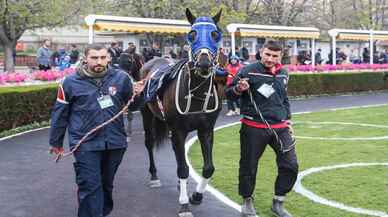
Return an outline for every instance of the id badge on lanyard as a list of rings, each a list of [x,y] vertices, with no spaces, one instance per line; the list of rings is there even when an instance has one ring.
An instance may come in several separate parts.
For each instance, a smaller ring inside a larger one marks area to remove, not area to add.
[[[258,92],[265,97],[268,98],[275,92],[275,89],[271,86],[274,84],[269,85],[265,83],[261,86],[259,86],[261,87],[257,89]]]
[[[103,109],[108,108],[113,106],[114,104],[110,95],[102,95],[101,97],[97,98],[97,100],[102,110]]]

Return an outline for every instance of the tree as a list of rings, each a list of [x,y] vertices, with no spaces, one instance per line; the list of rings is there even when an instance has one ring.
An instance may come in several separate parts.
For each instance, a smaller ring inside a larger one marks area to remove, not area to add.
[[[344,0],[340,1],[332,0],[321,0],[314,3],[311,8],[302,15],[306,24],[310,24],[324,30],[327,30],[333,28],[360,29],[374,29],[378,30],[387,28],[387,15],[385,11],[388,7],[387,5],[388,1],[384,0]]]
[[[14,71],[14,65],[12,55],[17,42],[25,31],[40,28],[46,27],[50,28],[76,22],[77,23],[80,19],[79,15],[92,8],[99,5],[98,0],[85,0],[81,1],[61,0],[0,0],[0,46],[2,46],[5,55],[4,57],[5,71],[11,72]]]

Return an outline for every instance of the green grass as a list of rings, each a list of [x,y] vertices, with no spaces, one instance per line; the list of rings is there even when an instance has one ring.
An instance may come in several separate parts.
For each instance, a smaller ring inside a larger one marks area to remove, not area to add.
[[[315,173],[308,176],[302,182],[305,187],[322,197],[346,204],[351,206],[388,212],[388,196],[388,178],[387,167],[379,166],[372,167],[362,167],[346,168]],[[339,137],[371,137],[388,135],[388,129],[371,127],[350,126],[333,124],[332,125],[306,124],[306,122],[345,122],[384,125],[388,126],[388,106],[354,109],[294,115],[293,119],[296,136]],[[361,162],[388,162],[388,140],[372,141],[330,141],[297,139],[297,151],[300,171],[315,167]],[[214,160],[216,171],[213,177],[211,184],[237,203],[242,203],[238,193],[238,166],[240,149],[239,148],[239,125],[223,129],[215,132]],[[254,195],[255,199],[255,206],[261,216],[266,217],[272,216],[269,210],[273,193],[274,182],[277,172],[274,153],[269,146],[260,161],[256,187]],[[299,217],[358,217],[363,216],[316,203],[292,191],[288,197],[286,206],[293,215]],[[202,157],[199,145],[195,143],[190,153],[190,160],[197,171],[201,174],[202,162]]]
[[[52,83],[50,84],[38,85],[20,86],[4,87],[0,87],[0,95],[1,93],[16,92],[26,92],[34,90],[38,90],[48,88],[52,88],[57,87],[57,85],[56,83]]]
[[[14,129],[4,131],[0,131],[0,138],[1,138],[13,135],[19,133],[23,132],[40,128],[49,126],[50,124],[50,122],[48,121],[45,121],[41,122],[35,122],[31,124],[26,125],[14,128]]]

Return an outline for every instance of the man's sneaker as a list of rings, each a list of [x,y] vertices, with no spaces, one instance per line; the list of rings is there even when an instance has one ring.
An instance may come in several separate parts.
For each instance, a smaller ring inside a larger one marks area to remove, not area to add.
[[[278,199],[273,199],[273,203],[271,209],[272,212],[278,217],[292,217],[292,215],[285,209],[283,205],[284,203],[284,201],[276,200]]]
[[[129,136],[128,135],[127,140],[128,143],[131,142],[131,137]]]
[[[242,217],[256,217],[256,211],[253,204],[253,198],[251,197],[247,197],[249,198],[244,198],[243,203],[241,207]]]
[[[238,108],[237,107],[234,113],[237,115],[240,115],[240,109]]]
[[[234,115],[234,112],[231,110],[229,110],[226,114],[226,116],[230,116]]]

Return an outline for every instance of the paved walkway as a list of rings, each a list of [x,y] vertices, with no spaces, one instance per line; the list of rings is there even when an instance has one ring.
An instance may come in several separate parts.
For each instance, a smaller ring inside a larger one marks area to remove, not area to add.
[[[75,217],[77,205],[75,192],[76,188],[72,166],[72,159],[66,159],[57,164],[53,163],[51,157],[47,154],[48,146],[48,130],[44,129],[9,139],[0,142],[0,217]],[[159,173],[163,186],[159,189],[151,189],[147,187],[148,179],[148,160],[143,142],[142,128],[139,115],[137,114],[134,121],[134,135],[117,175],[116,179],[114,196],[115,202],[115,207],[110,217],[175,217],[178,209],[178,195],[175,159],[170,145],[165,145],[156,155]],[[388,93],[350,96],[323,97],[292,101],[292,112],[315,111],[336,108],[380,104],[388,104]],[[205,193],[204,204],[193,208],[193,214],[197,217],[240,217],[239,213],[228,207],[208,193]],[[238,121],[238,117],[226,117],[223,112],[218,120],[217,125]],[[188,181],[192,193],[196,185],[193,180]]]

